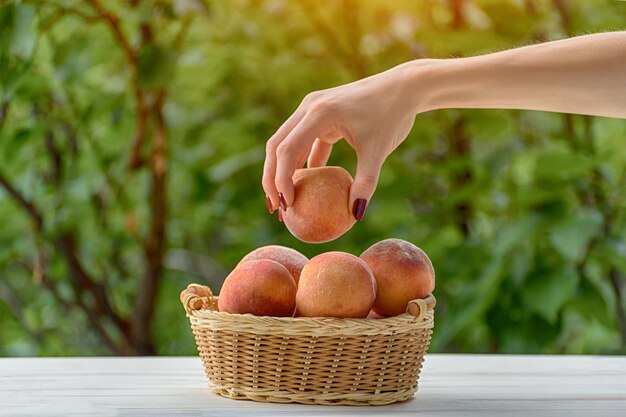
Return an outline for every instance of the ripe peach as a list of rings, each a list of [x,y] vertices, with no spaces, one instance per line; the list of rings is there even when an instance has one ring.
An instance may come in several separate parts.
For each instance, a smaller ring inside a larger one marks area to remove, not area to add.
[[[349,193],[353,180],[349,173],[341,167],[329,166],[296,170],[293,179],[295,190],[295,197],[293,203],[282,215],[283,221],[291,233],[302,241],[310,243],[321,243],[333,240],[347,232],[356,222],[349,207]]]
[[[284,266],[291,273],[297,285],[299,280],[300,274],[304,266],[308,262],[308,258],[294,249],[287,247],[276,245],[263,246],[252,251],[243,257],[239,263],[240,264],[247,261],[262,259],[269,259],[277,262]]]
[[[299,286],[296,296],[296,304],[301,317],[344,317],[363,318],[367,316],[375,299],[376,291],[376,283],[371,271],[364,261],[353,255],[341,252],[328,252],[313,257],[305,266],[301,273]]]
[[[367,318],[376,319],[382,319],[387,317],[375,312],[374,310],[370,310],[370,311],[367,316]]]
[[[373,308],[375,312],[387,316],[394,316],[405,312],[409,301],[420,298],[425,298],[433,291],[435,284],[435,273],[432,263],[424,251],[411,243],[400,239],[386,239],[373,245],[361,254],[361,258],[365,261],[372,271],[377,283],[377,293]]]
[[[279,263],[269,259],[260,259],[240,263],[226,278],[221,289],[218,300],[219,311],[240,314],[249,313],[260,316],[276,316],[281,317],[293,315],[295,307],[295,299],[297,287],[293,278],[287,269]]]

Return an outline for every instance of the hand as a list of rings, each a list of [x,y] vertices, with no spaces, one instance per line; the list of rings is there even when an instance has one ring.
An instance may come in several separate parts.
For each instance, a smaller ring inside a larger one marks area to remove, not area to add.
[[[342,86],[309,94],[293,114],[267,142],[263,181],[270,212],[281,206],[285,209],[294,202],[292,174],[307,162],[310,167],[326,165],[334,143],[343,137],[356,150],[358,161],[356,176],[350,192],[350,207],[358,221],[362,217],[366,205],[374,193],[382,164],[386,158],[408,135],[416,114],[423,111],[447,108],[503,108],[538,110],[626,118],[626,91],[624,87],[624,57],[626,53],[626,31],[591,35],[523,47],[475,57],[439,60],[423,59],[406,63],[379,74]]]
[[[345,85],[308,94],[296,110],[267,142],[265,163],[262,183],[267,196],[268,209],[272,212],[280,206],[284,210],[293,203],[294,193],[292,178],[295,170],[303,167],[306,161],[308,167],[325,166],[331,153],[333,144],[343,137],[356,152],[358,160],[355,179],[350,192],[349,207],[357,220],[361,220],[367,204],[373,195],[377,185],[381,167],[387,156],[403,142],[412,128],[416,113],[415,96],[409,87],[413,85],[410,68],[403,64],[379,74]]]

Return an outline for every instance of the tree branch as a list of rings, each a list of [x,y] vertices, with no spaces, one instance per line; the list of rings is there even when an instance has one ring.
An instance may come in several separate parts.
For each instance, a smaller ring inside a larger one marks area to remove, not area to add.
[[[74,16],[87,23],[95,22],[99,20],[99,16],[89,14],[75,7],[58,4],[57,2],[50,0],[43,1],[41,0],[37,0],[28,2],[37,4],[37,7],[46,6],[51,6],[55,8],[53,16],[47,20],[44,20],[40,30],[42,33],[47,31],[63,18],[67,16]]]
[[[141,354],[156,354],[155,349],[151,340],[151,330],[157,294],[162,276],[166,237],[167,207],[167,160],[166,156],[167,138],[166,125],[163,115],[164,89],[158,92],[153,109],[153,116],[155,120],[155,128],[152,143],[152,150],[149,164],[152,180],[152,188],[150,196],[151,217],[149,231],[144,243],[145,263],[145,273],[138,290],[137,301],[132,322],[133,341]]]
[[[52,167],[50,176],[51,175],[53,182],[58,186],[61,182],[63,174],[63,164],[62,155],[56,143],[55,138],[53,133],[50,129],[44,136],[44,140],[45,148],[49,155]]]
[[[88,23],[94,22],[100,18],[96,15],[91,15],[75,7],[59,4],[55,1],[48,0],[42,1],[41,0],[36,2],[42,4],[47,4],[56,8],[56,12],[60,14],[60,17],[64,17],[66,15],[73,15],[78,17],[84,21]]]
[[[110,318],[123,335],[129,336],[130,332],[129,323],[118,315],[112,308],[107,298],[103,287],[99,284],[87,273],[78,257],[74,236],[67,232],[57,237],[55,241],[58,250],[64,257],[72,274],[76,296],[76,301],[84,310],[95,328],[101,327],[100,323],[93,316],[105,317]],[[11,184],[5,176],[0,173],[0,184],[31,218],[34,224],[35,231],[39,236],[43,231],[43,218],[39,209]],[[91,308],[83,304],[81,295],[84,288],[92,295],[95,305]],[[104,341],[117,349],[105,330],[101,329],[100,334]]]
[[[465,17],[463,7],[464,0],[450,0],[450,8],[453,15],[452,27],[455,29],[462,29],[465,25]]]
[[[470,139],[465,130],[465,120],[463,116],[459,116],[454,124],[450,137],[450,145],[451,153],[457,157],[466,158],[471,149],[470,144]],[[455,209],[457,216],[457,223],[466,238],[470,233],[470,222],[472,214],[472,207],[469,200],[459,202],[455,205]],[[472,173],[466,166],[454,173],[453,183],[457,189],[462,189],[472,180]]]
[[[56,245],[58,249],[64,256],[72,273],[81,289],[85,289],[92,295],[94,303],[91,312],[104,317],[110,318],[122,333],[128,335],[129,333],[129,323],[121,317],[114,311],[109,302],[103,286],[97,283],[87,272],[79,259],[74,236],[68,232],[64,232],[56,240]]]
[[[128,341],[124,340],[119,346],[114,340],[103,326],[100,320],[100,316],[95,315],[93,309],[86,305],[82,299],[81,292],[73,282],[72,285],[75,297],[74,300],[67,300],[63,298],[56,282],[51,279],[43,268],[40,282],[52,295],[60,306],[64,308],[67,314],[71,308],[78,309],[82,311],[95,332],[105,345],[113,354],[122,355],[132,353],[129,348]],[[34,269],[38,266],[31,266],[25,262],[18,262],[28,272],[35,273]]]
[[[33,222],[37,230],[40,231],[43,229],[43,218],[40,213],[38,209],[18,190],[14,187],[4,175],[0,171],[0,186],[2,186],[13,199],[29,216]]]
[[[1,130],[7,118],[8,112],[10,105],[10,101],[8,100],[4,100],[0,106],[0,128]]]
[[[172,44],[177,48],[181,48],[185,38],[187,34],[192,21],[192,15],[186,14],[183,18],[180,30],[177,33]]]
[[[573,35],[571,14],[567,2],[560,0],[553,0],[553,3],[560,17],[561,21],[561,27],[564,33],[567,37],[571,37]]]
[[[65,307],[66,309],[69,308],[70,301],[63,298],[59,289],[55,282],[49,279],[46,272],[45,265],[43,265],[41,276],[41,279],[35,284],[40,285],[44,285],[44,287],[48,289],[59,305]],[[25,270],[24,271],[30,274],[35,275],[35,269],[40,268],[40,266],[32,265],[27,262],[23,260],[17,260],[16,263]],[[38,250],[41,250],[38,245]],[[36,262],[40,262],[38,259]]]
[[[125,36],[121,28],[119,17],[115,15],[103,7],[99,0],[88,0],[100,19],[105,21],[110,28],[117,42],[122,48],[126,56],[127,62],[133,66],[136,62],[136,53]]]
[[[85,139],[92,148],[98,166],[101,170],[104,177],[109,188],[119,204],[124,208],[129,207],[129,201],[124,191],[124,185],[123,181],[118,181],[108,172],[108,168],[104,160],[101,156],[103,151],[98,142],[94,139],[91,131],[87,128],[84,125],[76,115],[80,113],[76,104],[72,99],[73,95],[64,84],[62,87],[73,116],[77,117],[76,128],[67,120],[61,120],[65,130],[68,135],[74,143],[72,148],[73,152],[77,149],[75,144],[77,143],[78,130],[82,128]]]
[[[140,86],[139,81],[138,67],[136,50],[132,47],[122,30],[119,17],[103,7],[99,0],[88,0],[101,19],[105,21],[111,30],[116,41],[120,46],[124,52],[125,58],[131,70],[131,83],[135,97],[136,105],[135,116],[136,124],[136,128],[132,143],[128,165],[130,169],[137,169],[142,166],[144,162],[141,156],[141,149],[145,139],[149,112],[146,103],[145,96]],[[141,28],[145,31],[144,24]]]
[[[148,111],[143,99],[143,95],[138,88],[135,91],[135,96],[137,104],[135,119],[136,119],[136,130],[132,142],[128,164],[128,168],[135,170],[143,166],[145,162],[141,155],[141,150],[147,133],[148,117]]]
[[[15,292],[8,284],[8,280],[5,278],[0,279],[0,300],[2,300],[15,320],[20,324],[22,329],[34,340],[39,344],[42,342],[42,337],[41,333],[30,326],[24,316],[24,304],[15,293]]]
[[[18,190],[14,187],[2,173],[0,173],[0,184],[8,193],[22,208],[29,216],[33,222],[35,235],[40,236],[43,232],[43,218],[39,209]],[[87,316],[92,325],[106,345],[114,352],[120,352],[120,350],[102,326],[97,318],[93,315],[93,311],[84,304],[80,295],[80,291],[76,291],[76,304],[82,308]],[[103,294],[94,289],[95,283],[87,276],[78,259],[66,251],[62,251],[66,256],[66,260],[71,269],[82,274],[81,278],[89,283],[87,287],[93,291],[96,301],[102,303],[102,299],[98,296]],[[47,288],[51,289],[54,296],[59,300],[62,300],[52,281],[47,278],[43,268],[38,271],[33,270],[33,274],[41,274],[37,277],[45,284]],[[117,321],[115,312],[111,317],[120,327],[119,318]],[[105,306],[108,306],[108,302],[105,297],[104,302]],[[63,236],[60,242],[63,249]],[[111,310],[105,307],[100,310]],[[129,328],[127,322],[125,328]],[[39,267],[44,268],[40,264]]]
[[[623,293],[624,285],[625,281],[623,276],[613,267],[610,274],[611,285],[612,284],[614,292],[616,296],[616,311],[618,319],[619,329],[623,348],[626,348],[626,313],[624,310],[624,297]]]

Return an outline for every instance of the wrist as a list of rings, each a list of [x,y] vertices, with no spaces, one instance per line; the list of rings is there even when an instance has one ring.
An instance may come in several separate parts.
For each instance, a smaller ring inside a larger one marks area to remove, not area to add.
[[[444,60],[440,59],[420,59],[403,64],[398,67],[401,71],[405,93],[410,99],[409,105],[413,110],[416,115],[433,110],[444,108],[442,89],[445,84],[443,73],[453,59]]]
[[[503,64],[484,55],[479,57],[439,59],[421,59],[407,62],[392,69],[393,77],[398,86],[398,94],[405,99],[404,105],[411,109],[415,115],[433,110],[449,108],[482,108],[501,105],[498,92],[506,87],[494,67],[501,68]]]

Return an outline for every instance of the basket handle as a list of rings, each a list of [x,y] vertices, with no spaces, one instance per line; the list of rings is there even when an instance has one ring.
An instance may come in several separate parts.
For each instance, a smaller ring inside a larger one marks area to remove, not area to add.
[[[415,299],[410,301],[407,306],[406,312],[411,315],[415,317],[418,321],[423,319],[426,314],[428,310],[432,310],[436,304],[436,298],[431,294],[424,299]]]
[[[194,311],[206,309],[216,309],[214,297],[210,288],[206,286],[197,284],[189,284],[186,289],[183,290],[180,295],[180,300],[184,307],[187,315],[191,316]]]

